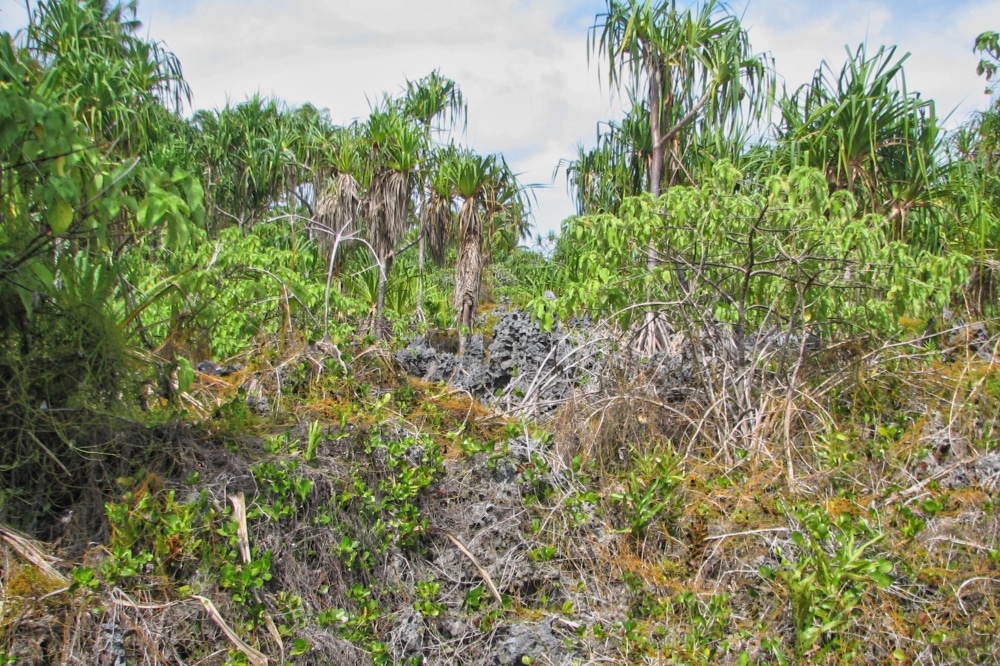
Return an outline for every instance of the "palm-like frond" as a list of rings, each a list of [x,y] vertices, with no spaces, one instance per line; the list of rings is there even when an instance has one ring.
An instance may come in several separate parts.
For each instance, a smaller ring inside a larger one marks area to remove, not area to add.
[[[600,210],[628,195],[627,189],[638,173],[645,179],[642,185],[658,196],[661,188],[691,180],[697,173],[692,167],[693,145],[696,135],[717,130],[733,132],[764,117],[774,97],[773,68],[767,56],[752,54],[747,32],[722,4],[711,0],[697,8],[679,9],[675,0],[608,0],[606,12],[599,14],[589,34],[590,52],[607,59],[608,84],[623,91],[632,99],[632,111],[620,125],[610,124],[608,133],[601,133],[594,162],[605,162],[612,172],[598,182],[576,176],[584,188],[577,209],[583,211],[594,205]]]
[[[780,102],[782,119],[778,135],[783,148],[781,154],[788,164],[808,164],[825,170],[832,188],[852,190],[868,211],[889,215],[893,219],[897,238],[904,235],[910,210],[931,205],[934,195],[933,178],[942,137],[932,103],[907,90],[903,66],[908,55],[896,58],[894,48],[881,48],[870,57],[862,44],[848,58],[838,74],[825,62],[816,72],[811,83],[803,86]]]
[[[131,154],[143,153],[149,150],[157,116],[155,107],[163,105],[176,114],[191,98],[190,89],[184,80],[179,59],[161,44],[148,42],[136,35],[141,25],[136,18],[136,5],[134,1],[112,4],[103,0],[76,2],[60,0],[42,0],[36,4],[24,37],[25,49],[45,70],[38,89],[44,94],[50,94],[70,105],[78,119],[86,125],[93,136]]]
[[[402,103],[403,113],[418,122],[430,131],[434,119],[444,116],[451,124],[460,121],[464,124],[467,117],[467,108],[460,88],[453,80],[442,76],[438,70],[434,70],[427,76],[416,81],[407,81],[405,94]]]

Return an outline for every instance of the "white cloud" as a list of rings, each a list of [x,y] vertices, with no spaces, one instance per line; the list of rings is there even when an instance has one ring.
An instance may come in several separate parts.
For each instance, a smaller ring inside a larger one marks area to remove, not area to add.
[[[896,57],[911,53],[905,65],[907,85],[910,90],[919,91],[925,99],[935,99],[939,116],[951,115],[946,126],[955,127],[966,119],[971,112],[984,107],[983,80],[975,75],[976,58],[972,55],[972,45],[976,35],[987,29],[1000,29],[1000,3],[957,1],[946,7],[935,3],[931,9],[900,0],[851,0],[818,8],[812,3],[790,3],[779,0],[749,0],[744,18],[755,49],[771,51],[776,60],[776,68],[791,90],[808,81],[821,62],[826,60],[837,73],[846,59],[845,44],[852,50],[867,40],[869,55],[882,44],[897,46]]]

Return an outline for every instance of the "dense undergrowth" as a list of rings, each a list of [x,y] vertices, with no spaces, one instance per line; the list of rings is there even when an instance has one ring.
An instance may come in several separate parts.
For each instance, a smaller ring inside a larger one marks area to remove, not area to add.
[[[676,663],[990,662],[995,656],[999,456],[995,452],[997,368],[974,357],[884,348],[881,357],[829,349],[809,359],[800,388],[804,407],[793,406],[791,431],[785,430],[786,404],[772,404],[755,441],[712,441],[713,420],[694,399],[660,402],[639,371],[572,397],[540,425],[500,418],[459,390],[400,376],[378,348],[358,349],[347,377],[291,345],[287,354],[224,378],[200,374],[187,392],[189,421],[160,426],[120,423],[92,413],[93,422],[63,425],[94,440],[55,450],[62,466],[85,465],[92,475],[86,487],[73,489],[42,459],[20,471],[52,479],[46,486],[21,480],[35,506],[54,503],[29,529],[60,541],[58,560],[40,543],[36,562],[15,532],[6,530],[4,635],[8,658],[23,664],[123,658],[144,663],[201,663],[285,658],[297,663],[488,663],[502,658],[514,626],[534,627],[523,654],[539,663],[658,660]],[[267,417],[250,411],[242,388],[255,376],[266,399],[284,406]],[[63,522],[40,529],[57,507]]]
[[[907,90],[893,50],[853,51],[839,74],[824,65],[811,85],[778,100],[767,144],[738,139],[773,99],[773,70],[747,52],[746,33],[722,7],[610,2],[591,34],[591,47],[609,57],[613,84],[630,78],[632,109],[567,169],[580,209],[544,247],[523,248],[530,200],[503,159],[457,147],[449,132],[465,117],[459,86],[435,72],[380,102],[367,120],[340,128],[322,111],[260,98],[182,118],[187,89],[172,53],[137,37],[128,4],[40,1],[24,33],[0,36],[0,656],[3,663],[196,664],[996,663],[1000,611],[1000,384],[996,249],[1000,236],[996,106],[945,136],[929,103]],[[975,43],[988,79],[1000,58],[996,33],[983,33]]]

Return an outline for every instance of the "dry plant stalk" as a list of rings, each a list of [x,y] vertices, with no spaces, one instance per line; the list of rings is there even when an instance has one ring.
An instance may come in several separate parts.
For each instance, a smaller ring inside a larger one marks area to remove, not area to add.
[[[53,567],[51,563],[60,559],[45,553],[40,542],[0,522],[0,539],[7,543],[22,557],[37,567],[46,577],[61,584],[69,585],[70,581],[60,572]]]
[[[247,524],[247,517],[244,493],[241,492],[229,498],[234,510],[234,517],[238,524],[237,533],[241,557],[244,564],[249,564],[251,560],[249,541],[249,532]],[[279,632],[269,613],[265,611],[264,616],[265,624],[271,637],[278,646],[281,656],[281,663],[285,662],[283,643]],[[263,600],[258,589],[254,589],[254,596],[263,607]]]
[[[178,603],[184,603],[192,600],[201,604],[213,622],[226,636],[235,648],[245,654],[252,666],[268,666],[269,660],[265,655],[242,640],[228,624],[210,599],[199,595],[191,595],[183,601],[164,604],[144,604],[134,602],[126,597],[121,591],[116,589],[112,599],[116,605],[141,610],[162,610]]]
[[[490,590],[492,594],[500,606],[503,607],[503,600],[498,590],[492,580],[488,572],[482,567],[474,556],[456,537],[446,530],[439,528],[431,528],[432,530],[440,533],[447,537],[459,550],[462,554],[466,556],[477,570]]]

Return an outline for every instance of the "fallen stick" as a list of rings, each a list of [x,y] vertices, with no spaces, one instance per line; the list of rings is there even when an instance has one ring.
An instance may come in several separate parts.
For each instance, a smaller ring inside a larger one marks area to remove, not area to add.
[[[470,551],[451,533],[441,528],[433,527],[429,527],[430,530],[444,535],[467,557],[477,570],[487,585],[494,597],[501,606],[503,606],[503,599],[490,577],[488,573],[479,563]]]

